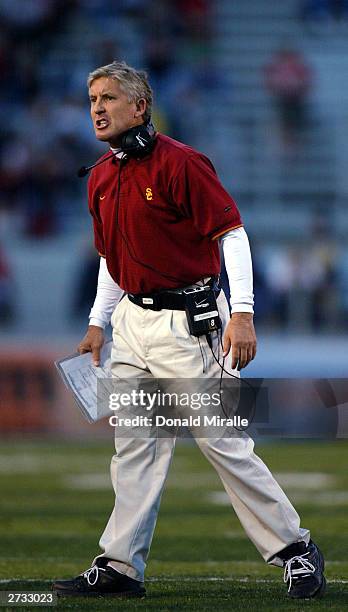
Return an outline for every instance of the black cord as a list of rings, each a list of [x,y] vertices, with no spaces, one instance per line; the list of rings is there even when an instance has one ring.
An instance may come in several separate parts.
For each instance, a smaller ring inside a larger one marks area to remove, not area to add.
[[[245,379],[232,374],[225,369],[224,365],[225,357],[223,357],[223,362],[221,366],[219,359],[216,356],[214,352],[212,343],[212,339],[210,334],[206,334],[205,336],[210,349],[214,359],[219,366],[221,371],[220,376],[220,382],[219,391],[220,399],[222,410],[226,418],[230,418],[228,414],[225,411],[221,395],[222,395],[221,386],[222,386],[223,374],[224,372],[230,376],[235,378],[242,383],[244,383],[250,387],[254,395],[254,401],[252,405],[251,416],[248,420],[248,426],[242,428],[234,426],[237,431],[245,432],[251,423],[252,423],[255,416],[256,408],[256,400],[257,396],[255,390],[251,384]],[[218,335],[219,342],[218,343],[218,350],[221,342],[221,346],[223,349],[222,340],[222,334],[220,329]]]
[[[200,340],[199,335],[197,338],[200,350],[202,360],[203,368],[203,375],[205,371],[205,369],[204,356],[203,351]]]

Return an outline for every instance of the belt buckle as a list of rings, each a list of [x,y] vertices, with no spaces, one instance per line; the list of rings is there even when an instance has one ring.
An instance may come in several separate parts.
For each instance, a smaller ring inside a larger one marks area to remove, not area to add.
[[[158,295],[154,295],[151,297],[142,297],[141,299],[143,306],[155,311],[158,311],[162,309],[161,301],[159,296]]]

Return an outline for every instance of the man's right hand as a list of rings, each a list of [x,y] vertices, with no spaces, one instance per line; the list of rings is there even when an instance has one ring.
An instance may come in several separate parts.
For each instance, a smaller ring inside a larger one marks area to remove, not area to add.
[[[104,331],[101,327],[90,325],[85,336],[84,337],[77,348],[77,350],[80,354],[84,354],[88,352],[92,353],[93,364],[96,366],[100,366],[100,351],[104,343]]]

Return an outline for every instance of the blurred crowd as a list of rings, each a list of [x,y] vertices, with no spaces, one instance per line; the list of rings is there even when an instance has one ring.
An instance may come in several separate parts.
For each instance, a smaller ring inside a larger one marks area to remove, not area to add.
[[[330,331],[344,327],[344,310],[341,298],[340,283],[342,277],[339,264],[340,256],[330,226],[329,218],[319,216],[314,219],[310,237],[306,242],[300,241],[276,246],[259,258],[257,250],[254,261],[256,265],[255,294],[261,318],[266,318],[267,323],[282,329],[301,330],[307,329],[313,332]]]
[[[304,0],[300,7],[301,16],[305,22],[309,23],[320,22],[324,23],[344,21],[348,19],[348,0]]]
[[[283,146],[288,149],[297,143],[303,131],[309,124],[307,108],[307,98],[310,91],[313,79],[312,71],[305,59],[299,51],[292,48],[282,47],[275,53],[270,62],[265,68],[265,85],[273,99],[279,122]]]

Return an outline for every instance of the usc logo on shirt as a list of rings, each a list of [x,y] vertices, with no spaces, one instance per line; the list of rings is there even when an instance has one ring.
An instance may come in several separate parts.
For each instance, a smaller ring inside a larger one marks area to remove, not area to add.
[[[146,199],[149,200],[153,200],[153,198],[152,189],[149,187],[147,187],[145,191]]]

